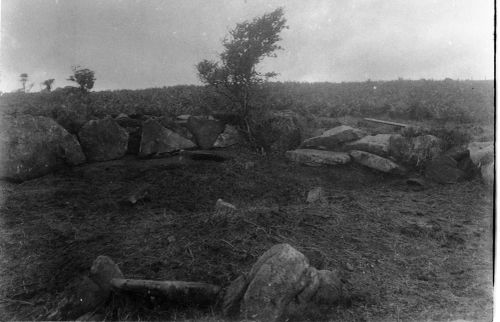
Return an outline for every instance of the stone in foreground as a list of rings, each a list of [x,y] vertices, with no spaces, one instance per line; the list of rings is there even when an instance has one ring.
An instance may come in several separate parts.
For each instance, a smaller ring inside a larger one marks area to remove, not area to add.
[[[324,132],[322,135],[315,137],[307,139],[302,143],[301,148],[311,148],[325,150],[334,150],[338,148],[342,143],[353,141],[362,138],[365,134],[362,130],[356,129],[345,125],[336,127]]]
[[[379,134],[375,135],[366,136],[356,141],[345,144],[345,148],[349,150],[358,150],[378,155],[384,157],[389,154],[390,141],[393,136],[401,136],[396,134]]]
[[[319,270],[310,266],[308,258],[288,244],[277,244],[260,256],[248,275],[242,275],[232,282],[225,292],[223,299],[223,311],[225,315],[234,317],[239,312],[242,318],[258,321],[278,321],[285,320],[289,315],[302,310],[307,306],[313,304],[332,304],[338,301],[342,295],[343,285],[336,271]]]
[[[91,120],[84,125],[80,130],[78,134],[84,153],[90,161],[104,161],[116,159],[123,157],[127,151],[129,136],[128,132],[118,124],[115,120],[110,117],[98,120]]]
[[[229,216],[233,215],[236,211],[237,210],[236,206],[221,199],[218,199],[216,203],[215,208],[214,217],[219,218],[226,218]]]
[[[296,149],[298,150],[286,151],[286,157],[291,161],[296,162],[311,166],[332,165],[339,165],[348,163],[350,160],[349,154],[344,152],[338,152],[318,150],[306,149]]]
[[[326,194],[323,188],[321,187],[316,187],[312,189],[308,192],[308,193],[306,201],[308,203],[322,203],[327,201],[326,198]]]
[[[2,116],[0,128],[0,176],[11,180],[22,181],[35,178],[49,173],[57,169],[65,164],[72,165],[77,165],[85,162],[85,156],[77,139],[53,120],[47,117],[26,115],[22,115],[17,117],[7,116]]]
[[[363,151],[354,150],[349,153],[354,160],[354,161],[360,164],[370,168],[376,170],[387,173],[396,174],[403,174],[407,171],[401,166],[392,161],[374,154]]]
[[[274,246],[261,256],[258,261],[254,264],[250,272],[249,277],[250,282],[242,300],[241,307],[241,311],[244,318],[252,319],[260,321],[276,321],[280,319],[285,311],[289,303],[309,284],[308,273],[309,264],[307,258],[288,244],[279,244]]]

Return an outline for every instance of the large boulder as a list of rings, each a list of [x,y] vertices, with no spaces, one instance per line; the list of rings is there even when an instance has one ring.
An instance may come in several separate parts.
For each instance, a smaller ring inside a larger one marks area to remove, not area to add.
[[[126,154],[127,150],[129,135],[127,131],[119,125],[115,120],[110,117],[98,120],[92,120],[86,123],[80,130],[78,134],[79,139],[85,154],[90,161],[104,161],[116,159],[123,157]]]
[[[296,149],[298,150],[287,151],[285,155],[291,161],[300,163],[311,166],[332,165],[339,165],[348,163],[350,160],[349,154],[344,152],[325,151],[321,150],[303,149]]]
[[[492,186],[494,185],[495,173],[495,169],[494,162],[490,162],[492,163],[486,164],[481,166],[481,173],[483,181],[490,186]]]
[[[240,135],[238,131],[235,127],[230,125],[226,125],[224,130],[218,137],[216,141],[213,146],[217,148],[222,148],[231,146],[240,143],[241,141]]]
[[[432,135],[422,135],[414,137],[404,137],[400,135],[393,135],[390,139],[390,155],[405,164],[418,167],[418,166],[422,165],[443,153],[443,144],[442,140]]]
[[[79,143],[76,137],[67,132],[63,127],[56,123],[53,119],[41,116],[22,115],[17,117],[7,116],[3,116],[1,120],[0,133],[0,176],[11,180],[22,181],[38,177],[50,173],[65,164],[72,165],[77,165],[85,162],[85,156]]]
[[[241,303],[241,312],[244,318],[247,318],[260,321],[276,321],[283,316],[289,303],[311,283],[315,269],[311,269],[307,258],[288,244],[279,244],[274,246],[261,256],[253,266],[249,274],[249,283]]]
[[[471,159],[476,166],[480,166],[482,165],[491,163],[494,159],[494,142],[473,142],[468,145],[468,149],[470,154]]]
[[[288,244],[279,244],[272,247],[262,255],[252,267],[250,272],[246,275],[241,275],[231,283],[224,293],[222,304],[223,314],[233,317],[241,313],[242,317],[257,321],[274,321],[286,319],[289,314],[302,311],[309,304],[333,304],[342,297],[343,285],[336,271],[318,270],[310,265],[308,258]]]
[[[466,173],[458,168],[458,164],[457,161],[448,155],[443,154],[431,160],[426,164],[425,169],[425,176],[429,179],[441,184],[454,183],[460,181],[466,177]]]
[[[319,136],[314,137],[307,139],[301,144],[301,148],[309,148],[327,150],[336,150],[342,143],[353,141],[361,138],[366,135],[362,130],[356,129],[345,125],[341,125],[324,132]]]
[[[403,167],[388,159],[382,157],[365,151],[354,150],[349,153],[355,162],[370,168],[376,170],[387,173],[396,174],[403,174],[407,172]]]
[[[345,149],[352,150],[356,150],[363,151],[378,155],[384,157],[389,155],[390,141],[393,136],[400,136],[396,134],[378,134],[376,135],[372,135],[366,136],[360,139],[353,142],[347,143],[345,145]]]
[[[149,119],[143,123],[141,140],[139,152],[139,156],[146,157],[159,154],[172,152],[178,150],[188,149],[196,147],[196,146],[193,142],[170,130],[162,126],[157,120]]]
[[[198,146],[202,149],[208,149],[212,148],[218,137],[224,130],[224,124],[217,120],[206,117],[200,116],[190,116],[187,121],[186,125],[189,130],[193,135]]]

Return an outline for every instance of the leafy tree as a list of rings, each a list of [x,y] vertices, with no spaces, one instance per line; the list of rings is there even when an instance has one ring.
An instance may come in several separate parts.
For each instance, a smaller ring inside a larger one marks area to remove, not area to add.
[[[73,66],[72,68],[73,72],[73,76],[72,74],[67,80],[73,81],[77,83],[79,87],[82,92],[86,93],[92,89],[94,85],[95,80],[96,80],[94,76],[95,75],[94,71],[91,70],[86,68],[82,68],[79,66]]]
[[[44,86],[45,86],[44,91],[49,92],[51,92],[53,83],[54,83],[55,79],[48,79],[44,81],[40,84]]]
[[[229,36],[223,40],[224,51],[220,55],[220,62],[204,60],[197,64],[198,76],[203,83],[214,88],[217,93],[222,95],[232,102],[232,112],[236,113],[245,126],[248,135],[252,136],[250,127],[251,119],[255,114],[257,106],[253,101],[256,93],[268,79],[277,75],[275,72],[263,73],[259,72],[256,67],[265,57],[276,57],[275,50],[283,49],[277,44],[281,39],[280,32],[287,27],[282,7],[260,17],[255,18],[251,21],[246,21],[237,24],[235,28],[229,32]]]
[[[20,81],[22,85],[22,92],[26,92],[26,84],[28,80],[28,75],[27,73],[24,73],[20,74]]]

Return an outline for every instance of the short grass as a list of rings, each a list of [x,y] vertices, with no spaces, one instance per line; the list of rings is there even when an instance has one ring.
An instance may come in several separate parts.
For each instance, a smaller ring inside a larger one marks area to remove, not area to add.
[[[203,281],[225,286],[242,272],[247,272],[259,256],[274,244],[286,242],[306,254],[314,266],[325,269],[339,268],[346,283],[346,298],[333,307],[315,307],[292,318],[297,321],[382,321],[413,320],[447,321],[457,319],[488,321],[492,316],[492,240],[493,194],[477,179],[452,185],[431,185],[425,189],[408,186],[403,178],[382,175],[354,165],[324,168],[311,168],[289,163],[280,157],[266,158],[239,149],[232,160],[224,162],[199,161],[180,167],[162,166],[162,162],[128,161],[98,163],[60,172],[20,184],[2,183],[2,199],[0,229],[0,320],[44,320],[55,307],[67,286],[88,272],[93,260],[99,255],[107,255],[116,261],[127,277],[149,279]],[[163,304],[113,299],[99,313],[107,320],[183,320],[222,321],[218,308],[173,308]],[[226,222],[211,220],[214,205],[218,197],[235,204],[239,209],[235,217]],[[145,184],[151,184],[149,199],[128,207],[120,202],[128,193]],[[305,203],[306,192],[316,186],[324,186],[328,196],[328,204],[309,205]],[[254,161],[254,167],[244,166],[247,161]]]

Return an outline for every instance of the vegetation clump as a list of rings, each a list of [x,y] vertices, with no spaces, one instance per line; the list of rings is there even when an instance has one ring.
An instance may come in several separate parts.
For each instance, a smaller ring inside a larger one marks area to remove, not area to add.
[[[196,65],[200,80],[205,84],[215,89],[216,93],[222,95],[231,102],[229,110],[238,117],[240,127],[250,139],[255,139],[255,126],[261,123],[262,114],[266,112],[265,106],[258,106],[255,101],[256,93],[260,91],[261,85],[271,78],[277,76],[275,72],[262,73],[257,70],[257,66],[265,57],[276,57],[275,51],[282,48],[277,44],[281,39],[280,34],[283,29],[287,28],[282,7],[249,21],[238,23],[234,29],[230,31],[229,36],[223,42],[224,51],[220,55],[220,62],[204,60]]]
[[[82,68],[79,66],[72,66],[73,74],[66,80],[72,81],[77,83],[80,89],[83,93],[87,93],[88,92],[93,88],[95,80],[96,80],[94,75],[95,75],[94,71],[91,70],[86,68]]]

